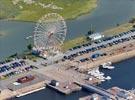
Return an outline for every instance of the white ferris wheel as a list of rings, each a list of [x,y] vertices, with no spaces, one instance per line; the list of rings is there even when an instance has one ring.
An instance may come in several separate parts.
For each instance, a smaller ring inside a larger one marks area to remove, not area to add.
[[[60,47],[63,43],[65,39],[67,31],[67,28],[66,23],[63,17],[56,13],[49,13],[44,16],[37,22],[34,33],[34,45],[36,50],[41,51],[42,55],[45,56],[55,55],[59,53],[60,51]]]

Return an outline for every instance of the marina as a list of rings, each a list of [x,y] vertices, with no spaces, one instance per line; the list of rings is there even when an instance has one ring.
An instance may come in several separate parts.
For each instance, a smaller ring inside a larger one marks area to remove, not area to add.
[[[19,58],[14,59],[8,62],[0,63],[0,99],[9,98],[15,100],[25,100],[23,99],[29,100],[31,99],[36,100],[40,98],[45,98],[49,100],[77,100],[81,97],[85,97],[79,100],[86,100],[93,97],[99,100],[103,97],[99,95],[100,94],[104,95],[109,98],[113,98],[114,94],[116,97],[120,90],[120,95],[118,97],[123,96],[123,92],[122,91],[126,92],[125,96],[127,96],[126,88],[130,89],[135,87],[134,84],[134,79],[128,81],[129,77],[133,77],[135,75],[130,71],[134,69],[131,65],[124,64],[124,62],[130,63],[127,59],[132,58],[131,61],[134,62],[135,51],[134,52],[135,47],[134,42],[135,36],[134,30],[128,30],[130,31],[120,33],[116,35],[105,38],[102,40],[86,44],[78,44],[73,48],[70,49],[63,54],[62,53],[63,58],[61,58],[52,62],[48,60],[39,59],[35,61],[34,60]],[[118,23],[122,23],[130,19],[132,15],[124,17],[121,21],[114,18],[113,22],[110,24],[106,24],[111,21],[103,16],[106,20],[106,21],[97,17],[102,13],[98,12],[97,16],[92,14],[90,18],[91,18],[90,23],[86,23],[88,15],[78,18],[74,21],[66,21],[69,25],[69,33],[73,33],[72,36],[70,35],[67,36],[67,40],[77,36],[83,34],[88,30],[89,24],[92,24],[96,26],[96,31],[103,31],[108,28],[113,27]],[[25,22],[26,26],[30,29],[25,28],[27,32],[22,32],[20,39],[19,38],[18,32],[13,32],[16,36],[16,40],[10,35],[5,34],[0,37],[0,49],[2,54],[0,54],[0,60],[8,56],[15,53],[21,53],[27,49],[27,44],[31,43],[31,39],[32,37],[30,32],[28,32],[32,30],[34,22],[27,26],[27,22]],[[8,49],[2,46],[11,42],[11,40],[14,45],[17,41],[22,41],[23,44],[19,47],[16,45],[9,46]],[[81,25],[86,25],[86,27],[76,30],[75,24],[82,23]],[[129,100],[134,100],[134,95],[133,93],[125,99],[124,100],[131,99]],[[128,73],[131,72],[131,74],[127,76],[125,75],[121,76],[120,73]],[[84,87],[91,89],[89,92],[85,92],[85,89],[83,90]],[[16,24],[21,22],[8,21]],[[100,6],[94,11],[100,11]],[[10,49],[10,52],[2,53],[5,51]],[[98,23],[93,22],[93,17]],[[93,92],[98,94],[91,95],[89,95]],[[130,4],[131,1],[126,1]],[[115,8],[119,7],[117,4]],[[103,23],[100,24],[101,19]],[[105,26],[102,24],[106,22]],[[129,65],[131,69],[127,68]],[[106,0],[102,1],[106,3]],[[8,42],[3,42],[6,40]],[[99,22],[96,20],[99,19]],[[116,86],[121,88],[114,87]],[[123,6],[123,2],[121,6]],[[130,6],[133,4],[132,2]],[[124,14],[120,14],[123,16]],[[66,96],[62,94],[68,95]],[[84,21],[84,23],[81,22]]]
[[[88,45],[84,46],[83,45],[72,50],[70,50],[64,53],[63,58],[59,59],[58,63],[54,63],[50,64],[50,59],[45,60],[43,59],[39,59],[35,62],[28,59],[17,58],[10,61],[2,62],[1,63],[0,73],[1,75],[1,85],[3,89],[1,90],[9,89],[10,93],[11,93],[8,98],[11,98],[11,95],[16,97],[20,97],[27,94],[35,92],[40,89],[45,88],[46,84],[49,88],[52,88],[57,91],[63,94],[70,94],[73,92],[79,91],[82,89],[80,88],[85,88],[89,90],[105,96],[108,98],[115,99],[117,96],[116,97],[109,92],[94,85],[100,84],[99,85],[103,82],[111,80],[111,76],[105,76],[105,74],[99,70],[100,67],[106,69],[114,69],[114,66],[112,66],[112,63],[114,63],[114,58],[116,62],[132,57],[135,55],[134,46],[134,35],[135,37],[134,32],[135,30],[129,30],[131,31],[121,33],[117,35],[104,39],[98,43],[94,42]],[[89,54],[90,55],[95,55],[93,56],[95,57],[91,56],[88,59]],[[14,75],[20,75],[15,78]],[[42,64],[46,62],[46,65]],[[12,82],[8,81],[12,79]],[[101,47],[102,48],[98,48],[100,45]],[[101,53],[96,53],[96,52],[100,52]],[[78,59],[82,59],[78,61]],[[19,77],[22,76],[23,74],[23,77]],[[91,49],[94,48],[96,49]],[[79,84],[80,86],[77,85]]]
[[[114,64],[114,62],[112,58],[116,56],[120,56],[121,57],[117,57],[118,59],[123,60],[124,55],[122,54],[125,54],[125,56],[129,55],[129,57],[134,55],[134,30],[131,30],[131,31],[123,33],[118,34],[119,37],[113,38],[116,36],[110,37],[112,39],[107,39],[105,40],[107,44],[111,43],[115,43],[110,46],[110,45],[105,48],[101,46],[101,49],[96,49],[95,51],[84,52],[83,54],[75,56],[71,53],[74,52],[80,52],[80,50],[76,50],[68,51],[69,54],[65,53],[65,55],[68,55],[66,59],[66,56],[63,56],[64,61],[60,59],[59,63],[49,64],[46,68],[43,62],[48,64],[47,62],[49,59],[45,61],[41,59],[43,61],[38,61],[34,62],[30,60],[26,59],[17,59],[5,63],[1,62],[1,77],[6,77],[7,79],[6,80],[2,78],[1,79],[1,83],[3,84],[3,88],[6,88],[12,91],[14,95],[19,96],[26,94],[31,93],[31,91],[35,91],[40,88],[44,88],[44,84],[51,88],[55,90],[64,94],[69,94],[76,91],[80,91],[81,89],[77,84],[80,84],[81,84],[82,88],[89,88],[87,89],[89,90],[93,90],[93,91],[106,96],[109,98],[113,98],[115,97],[111,94],[100,88],[93,85],[94,84],[101,84],[101,82],[103,82],[111,80],[111,79],[110,75],[105,77],[103,72],[100,72],[98,67],[95,66],[99,66],[105,68],[112,69],[112,60]],[[98,51],[102,52],[102,48],[106,54],[106,55],[102,56],[96,59],[92,60],[94,58],[80,60],[79,64],[77,63],[78,57],[80,58],[86,57],[85,54],[89,53],[91,54]],[[10,76],[14,76],[14,74],[12,75],[8,74],[13,72],[15,72],[13,71],[20,72],[18,75],[28,73],[27,77],[26,75],[22,77],[16,78],[16,79]],[[33,66],[31,70],[27,70],[25,66]],[[12,82],[8,83],[8,78],[12,78]],[[89,46],[88,44],[87,50],[85,46],[83,49],[87,51]],[[117,43],[113,41],[118,41],[120,40],[122,41]],[[99,45],[98,43],[96,44],[94,43],[90,45]],[[22,72],[19,71],[21,70],[22,71],[25,69],[27,71]],[[101,42],[99,43],[103,45],[105,45],[103,40],[103,44]],[[17,68],[19,67],[24,67],[24,69]],[[2,83],[6,81],[7,85]],[[109,56],[112,54],[113,52],[113,56]],[[101,62],[98,65],[97,62]],[[102,61],[102,57],[105,59],[103,60]],[[115,48],[117,50],[112,50]],[[115,58],[115,59],[117,62],[118,60]],[[122,45],[120,47],[119,43],[120,44]],[[130,46],[130,49],[127,47]],[[94,61],[95,62],[97,63],[95,65]],[[75,84],[76,81],[78,83],[76,84]],[[106,60],[105,58],[106,56],[107,58]],[[39,85],[37,84],[41,84],[41,86]],[[82,47],[81,46],[81,49],[82,51]],[[89,63],[85,63],[88,62],[89,60]],[[103,62],[108,62],[106,63]]]

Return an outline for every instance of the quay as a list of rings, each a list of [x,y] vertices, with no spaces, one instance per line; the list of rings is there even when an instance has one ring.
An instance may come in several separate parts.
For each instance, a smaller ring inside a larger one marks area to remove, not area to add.
[[[117,87],[113,87],[107,90],[107,91],[113,95],[115,96],[113,97],[117,97],[112,100],[135,100],[135,94],[127,90],[121,89]],[[99,94],[94,93],[94,94],[88,96],[82,97],[78,100],[94,100],[92,99],[97,100],[109,99],[109,98]]]
[[[54,85],[47,84],[48,87],[53,89],[63,94],[67,95],[77,91],[80,91],[82,88],[74,82],[73,83],[65,82],[66,83],[61,83],[57,86],[52,86]]]
[[[28,92],[25,91],[24,93],[17,94],[16,98],[17,97],[21,97],[35,92],[45,89],[45,87],[41,87],[41,88],[31,90]]]
[[[77,83],[79,84],[83,87],[81,88],[85,88],[83,89],[90,91],[88,92],[93,92],[101,95],[111,99],[115,99],[116,98],[114,94],[113,96],[113,94],[109,92],[104,89],[101,88],[97,86],[95,86],[91,84],[87,84]]]

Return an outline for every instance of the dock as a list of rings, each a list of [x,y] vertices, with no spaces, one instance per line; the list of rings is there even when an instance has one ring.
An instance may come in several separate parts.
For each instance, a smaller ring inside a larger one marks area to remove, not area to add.
[[[37,92],[41,90],[45,89],[45,87],[40,87],[42,88],[33,89],[35,88],[31,89],[29,90],[31,91],[26,92],[26,90],[23,94],[22,92],[16,95],[16,97],[20,97],[31,94],[32,93]]]
[[[48,87],[53,89],[56,90],[56,91],[66,95],[70,94],[74,92],[79,91],[82,89],[79,85],[74,82],[72,83],[68,82],[64,82],[63,84],[63,82],[58,85],[60,86],[55,86],[48,84],[47,85]]]
[[[114,95],[115,98],[112,100],[135,100],[135,94],[127,90],[122,89],[117,87],[113,87],[107,90],[107,91],[113,95]],[[91,99],[102,100],[104,98],[105,99],[109,99],[109,98],[100,94],[95,93],[95,94],[90,95],[83,97],[82,97],[78,100],[93,100]]]
[[[115,95],[114,95],[110,92],[109,92],[106,90],[97,86],[90,84],[77,83],[80,84],[82,87],[83,88],[89,91],[89,92],[93,92],[101,95],[111,99],[115,99],[116,98]]]

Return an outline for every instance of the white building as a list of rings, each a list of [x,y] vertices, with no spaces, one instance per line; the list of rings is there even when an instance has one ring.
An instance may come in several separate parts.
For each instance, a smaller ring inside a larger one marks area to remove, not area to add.
[[[96,40],[100,39],[104,37],[105,36],[100,33],[95,33],[88,36],[88,38],[92,40]]]

